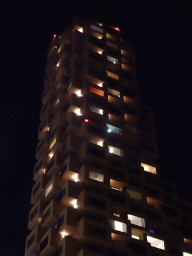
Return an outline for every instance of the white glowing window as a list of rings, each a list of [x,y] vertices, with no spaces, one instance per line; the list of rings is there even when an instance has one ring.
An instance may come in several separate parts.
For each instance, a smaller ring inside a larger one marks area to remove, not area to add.
[[[150,236],[147,236],[147,242],[149,242],[153,248],[154,247],[160,249],[165,250],[164,241]]]
[[[117,231],[123,232],[127,233],[127,228],[126,224],[118,221],[111,220],[111,224],[113,229]]]
[[[50,144],[50,149],[54,146],[56,142],[56,138],[54,138]]]
[[[120,92],[110,88],[108,88],[108,93],[113,95],[117,97],[120,97]]]
[[[53,181],[48,187],[46,190],[45,195],[45,197],[48,195],[53,188]]]
[[[93,171],[89,171],[89,178],[100,182],[104,182],[104,175]]]
[[[129,214],[127,215],[128,219],[129,221],[130,219],[131,224],[137,225],[138,226],[145,227],[145,220],[142,218]]]
[[[107,124],[107,132],[109,133],[113,133],[120,134],[121,136],[122,130],[114,126]]]
[[[90,27],[95,30],[101,33],[103,33],[103,29],[96,26],[92,24],[91,23]]]
[[[102,115],[103,115],[103,109],[97,108],[99,107],[90,106],[90,110],[95,113]]]
[[[142,194],[138,192],[132,190],[126,189],[126,191],[129,195],[129,197],[134,199],[141,200],[142,198]]]
[[[82,97],[83,96],[81,90],[78,90],[78,92],[77,90],[75,94],[79,97]]]
[[[123,156],[123,150],[120,149],[115,147],[109,146],[108,147],[109,153],[111,153],[119,156]]]
[[[131,234],[133,235],[130,236],[134,239],[140,240],[140,237],[136,235]]]
[[[74,111],[77,116],[82,116],[82,113],[80,108],[78,108]]]
[[[113,63],[114,64],[118,64],[118,59],[114,58],[110,56],[107,56],[107,60]]]
[[[192,256],[192,254],[184,252],[183,251],[183,256]]]
[[[151,173],[156,174],[156,168],[152,166],[142,163],[141,162],[141,166],[145,169],[143,170]]]

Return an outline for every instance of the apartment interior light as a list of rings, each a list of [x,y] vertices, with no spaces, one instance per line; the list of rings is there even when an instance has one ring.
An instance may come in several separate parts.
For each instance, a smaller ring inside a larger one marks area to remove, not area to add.
[[[81,90],[79,90],[75,93],[78,97],[82,97],[83,96]]]
[[[107,133],[111,133],[111,129],[106,130],[109,132]]]
[[[99,114],[103,115],[103,110],[101,109],[99,109]]]
[[[83,28],[79,28],[78,31],[82,33],[83,33]]]
[[[73,178],[75,182],[78,182],[79,180],[79,176],[80,175],[77,174],[73,175]]]
[[[103,141],[99,141],[98,144],[99,146],[103,147]]]
[[[67,235],[65,231],[61,231],[60,234],[62,238],[62,239]]]
[[[78,209],[77,200],[74,200],[72,203],[74,208],[76,209],[77,207]]]
[[[77,108],[79,109],[77,109],[74,111],[77,116],[82,116],[81,109]]]
[[[102,55],[103,51],[98,51],[98,54]]]
[[[99,87],[103,87],[103,83],[99,83],[97,84]]]
[[[53,157],[54,153],[52,152],[50,153],[49,153],[48,157],[49,155],[49,159],[50,159]]]

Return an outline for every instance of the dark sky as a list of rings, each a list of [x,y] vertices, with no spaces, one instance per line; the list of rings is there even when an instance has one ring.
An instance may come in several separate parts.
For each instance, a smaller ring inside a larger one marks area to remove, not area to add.
[[[1,0],[0,12],[1,46],[0,121],[0,162],[1,180],[0,193],[1,197],[0,224],[0,256],[19,256],[24,255],[24,246],[27,233],[27,220],[30,207],[30,197],[37,139],[43,82],[47,48],[52,38],[53,34],[61,32],[68,27],[76,16],[95,19],[105,23],[120,27],[123,38],[133,43],[136,53],[141,101],[151,106],[154,112],[154,121],[156,129],[162,176],[167,179],[176,182],[180,196],[187,199],[192,199],[192,183],[191,160],[192,136],[192,96],[191,71],[192,67],[191,54],[192,45],[190,5],[185,1],[177,3],[172,1],[112,1],[106,1],[106,6],[102,6],[104,1],[91,1],[87,3],[83,1],[39,0],[27,1]]]

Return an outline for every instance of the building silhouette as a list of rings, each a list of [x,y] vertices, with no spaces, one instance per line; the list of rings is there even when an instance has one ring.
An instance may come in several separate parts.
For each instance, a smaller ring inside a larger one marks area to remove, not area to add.
[[[32,189],[31,200],[32,207],[29,216],[28,227],[30,231],[26,241],[25,256],[127,256],[131,255],[136,256],[144,255],[157,256],[161,255],[172,256],[192,256],[192,205],[178,198],[175,185],[161,178],[158,163],[158,154],[156,146],[152,112],[150,108],[141,104],[139,100],[138,84],[135,55],[132,45],[124,41],[121,37],[119,28],[93,21],[76,18],[69,29],[65,31],[60,35],[55,35],[48,50],[46,69],[38,135],[39,142],[37,146],[36,155],[37,162],[34,169],[34,185]]]

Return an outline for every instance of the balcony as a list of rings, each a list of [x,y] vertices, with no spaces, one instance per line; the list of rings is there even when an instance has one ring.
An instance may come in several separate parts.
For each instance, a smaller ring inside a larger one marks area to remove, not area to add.
[[[56,228],[51,227],[43,236],[41,239],[40,244],[40,251],[39,256],[48,256],[52,254],[57,248],[61,237],[58,232]]]
[[[42,103],[45,104],[49,99],[54,90],[49,84],[44,90],[42,99]]]
[[[69,255],[72,256],[76,256],[77,254],[77,240],[75,239],[71,236],[67,236],[63,237],[61,241],[59,242],[58,249],[50,256],[61,256],[59,255],[65,256]]]
[[[46,201],[50,201],[54,198],[59,194],[61,190],[62,184],[63,183],[60,177],[56,174],[55,173],[49,181],[45,188],[45,196],[44,200]]]
[[[39,125],[38,135],[38,139],[41,139],[45,134],[47,132],[50,130],[50,125],[52,117],[50,116],[49,116],[43,121],[42,122],[40,126]]]
[[[34,227],[40,223],[41,223],[42,212],[43,208],[43,201],[40,199],[33,207],[29,213],[28,229],[32,230]]]
[[[51,177],[55,174],[58,173],[62,166],[64,158],[64,153],[59,151],[56,151],[53,156],[49,161],[46,169],[46,175],[47,177]]]
[[[62,186],[60,194],[59,194],[57,199],[60,201],[62,206],[68,206],[76,208],[78,208],[78,204],[79,188],[79,184],[80,183],[76,182],[70,180],[67,180],[63,186]]]
[[[54,198],[47,206],[44,210],[42,216],[42,227],[47,229],[48,228],[49,228],[56,223],[56,222],[59,217],[60,211],[61,210],[59,206],[59,204]]]
[[[46,132],[43,137],[39,142],[37,145],[36,154],[36,159],[39,159],[41,157],[42,153],[46,151],[47,150],[48,150],[50,139],[50,133],[48,132]]]
[[[40,179],[41,178],[44,173],[45,175],[46,167],[46,166],[48,158],[46,153],[43,154],[43,155],[36,164],[34,170],[34,175],[33,179],[36,181]]]
[[[64,179],[65,181],[69,179],[69,180],[73,180],[73,181],[77,182],[79,166],[78,163],[77,158],[71,155],[69,155],[64,161],[63,167],[61,169],[59,175],[61,175],[63,181]]]
[[[51,112],[52,108],[52,103],[49,99],[49,101],[47,101],[47,103],[42,106],[41,110],[40,119],[41,121],[45,119],[47,115]]]
[[[41,230],[39,225],[38,224],[28,236],[26,240],[25,255],[25,256],[32,255],[38,252],[39,246],[40,238],[42,234],[42,230]]]
[[[32,189],[31,202],[33,204],[34,204],[41,198],[43,198],[45,191],[45,177],[44,175],[41,179],[37,180]]]
[[[67,236],[71,236],[75,234],[76,233],[79,219],[78,213],[78,209],[76,209],[73,207],[65,207],[63,211],[60,213],[60,217],[56,225],[56,226],[59,230],[59,233],[64,235]]]

